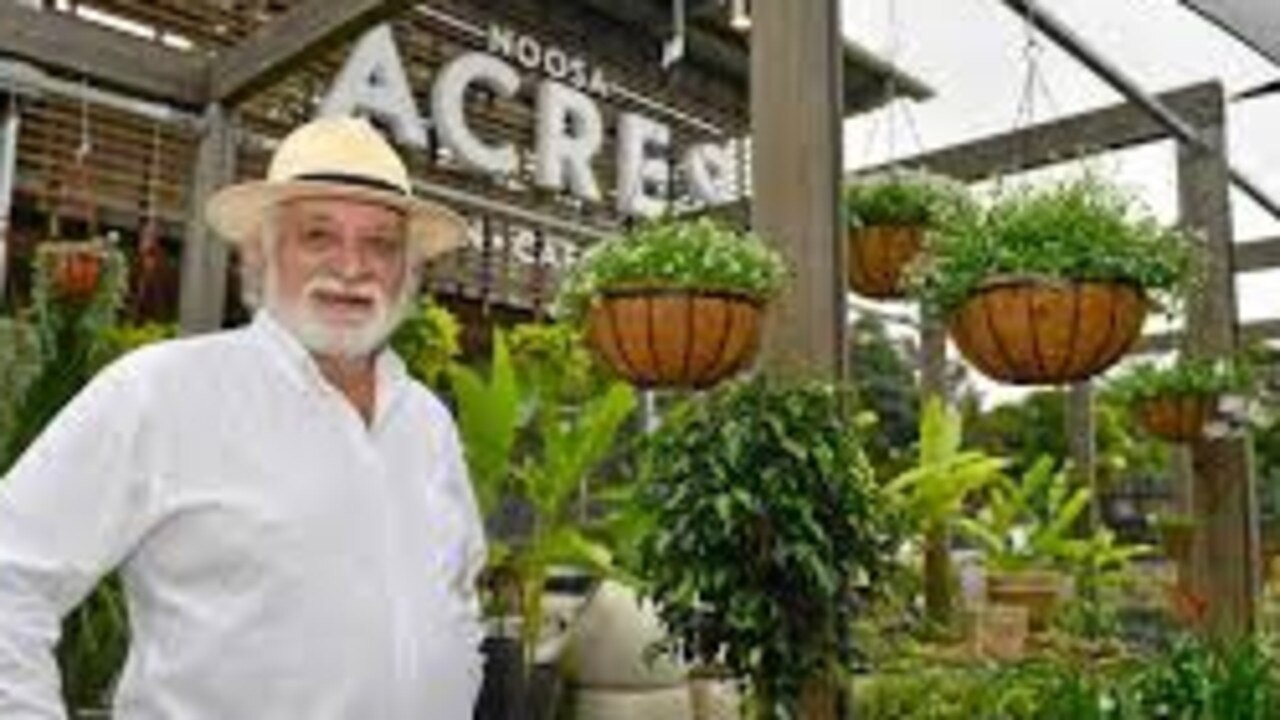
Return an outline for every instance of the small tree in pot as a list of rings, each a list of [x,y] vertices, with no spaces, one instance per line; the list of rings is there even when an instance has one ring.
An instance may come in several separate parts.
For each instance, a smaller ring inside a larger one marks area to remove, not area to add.
[[[1005,195],[970,221],[955,224],[933,244],[912,282],[928,309],[947,320],[952,338],[966,358],[991,378],[1017,384],[1073,383],[1103,371],[1125,354],[1139,335],[1150,303],[1176,301],[1191,279],[1191,244],[1179,235],[1159,225],[1152,217],[1135,214],[1134,203],[1115,187],[1092,175],[1046,188],[1025,189]]]
[[[875,481],[860,448],[847,392],[819,382],[788,384],[760,379],[729,386],[679,408],[650,440],[636,502],[651,521],[639,544],[636,569],[682,657],[748,681],[762,718],[794,717],[801,708],[821,708],[831,700],[833,676],[852,661],[850,634],[859,588],[879,589],[878,579],[888,570],[900,538],[896,514]]]

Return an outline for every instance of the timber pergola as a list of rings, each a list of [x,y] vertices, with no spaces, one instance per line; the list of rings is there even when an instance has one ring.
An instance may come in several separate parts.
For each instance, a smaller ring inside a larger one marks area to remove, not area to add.
[[[744,139],[750,134],[748,92],[754,64],[745,35],[728,27],[728,6],[714,0],[688,0],[685,57],[665,72],[636,48],[674,33],[670,2],[663,0],[520,0],[493,6],[474,0],[350,0],[203,0],[180,5],[132,0],[0,2],[0,63],[30,63],[43,78],[46,91],[20,136],[19,159],[40,152],[40,168],[19,165],[19,191],[38,198],[49,178],[31,179],[68,160],[77,143],[73,133],[87,115],[102,136],[94,145],[109,161],[99,182],[109,191],[101,213],[127,225],[143,203],[138,185],[152,180],[147,149],[154,145],[162,150],[155,212],[168,238],[181,240],[180,316],[185,331],[211,329],[222,321],[229,261],[224,245],[213,241],[196,211],[215,188],[261,171],[272,141],[311,115],[316,97],[357,38],[379,23],[391,22],[409,39],[403,52],[413,81],[421,81],[447,49],[474,42],[487,14],[515,19],[518,25],[566,34],[582,53],[596,53],[642,92],[669,98],[663,111],[673,121],[673,146],[711,131],[738,143],[735,189],[744,198],[736,217],[745,220],[751,210],[745,199],[751,180]],[[413,168],[418,189],[483,218],[484,246],[470,249],[438,274],[467,277],[465,283],[445,285],[488,297],[487,281],[497,273],[483,264],[499,261],[504,278],[512,237],[495,240],[492,252],[487,237],[532,227],[539,258],[552,240],[570,245],[590,242],[618,227],[619,219],[611,213],[550,198],[509,192],[498,184],[459,172],[437,172],[429,160],[425,175]],[[837,114],[870,110],[888,101],[887,87],[921,100],[932,90],[855,45],[837,40]],[[521,110],[483,105],[477,127],[506,139],[528,131]],[[96,11],[137,24],[144,32],[116,30],[91,18]],[[155,131],[123,118],[141,105]],[[545,284],[541,268],[526,268],[524,283]],[[621,29],[647,43],[609,42]],[[111,103],[83,102],[90,95],[111,95]],[[415,32],[433,32],[432,41],[417,42]],[[607,176],[613,161],[599,162]],[[632,93],[627,102],[646,102]]]
[[[1225,158],[1225,97],[1220,83],[1208,82],[1164,93],[1155,99],[1193,128],[1205,147],[1176,146],[1180,223],[1200,244],[1207,261],[1205,282],[1195,290],[1188,304],[1185,331],[1144,337],[1140,353],[1179,349],[1192,356],[1215,358],[1232,356],[1243,339],[1280,339],[1280,318],[1241,324],[1238,320],[1234,274],[1280,267],[1280,239],[1270,238],[1236,244],[1233,240],[1229,194],[1230,175]],[[1230,634],[1252,626],[1259,589],[1259,548],[1256,498],[1248,438],[1232,437],[1193,443],[1187,460],[1189,469],[1175,489],[1175,501],[1200,520],[1189,569],[1193,590],[1209,600],[1208,632]],[[895,161],[894,166],[918,167],[973,183],[1071,161],[1098,154],[1171,139],[1169,129],[1145,109],[1126,103]],[[1066,430],[1074,461],[1091,481],[1095,447],[1091,383],[1073,385],[1068,401]],[[852,177],[888,169],[880,167],[853,173]],[[937,356],[925,361],[939,363]]]

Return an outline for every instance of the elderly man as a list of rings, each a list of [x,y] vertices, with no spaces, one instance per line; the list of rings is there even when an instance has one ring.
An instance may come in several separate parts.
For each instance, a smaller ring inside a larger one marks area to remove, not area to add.
[[[150,346],[108,367],[64,410],[0,483],[0,719],[41,720],[64,717],[53,650],[61,620],[112,568],[119,568],[131,613],[132,644],[114,702],[115,720],[462,720],[470,717],[480,680],[480,626],[473,584],[484,553],[483,535],[451,417],[439,401],[408,376],[386,341],[417,289],[421,265],[428,256],[456,247],[465,233],[460,219],[446,209],[411,197],[406,170],[396,154],[366,121],[347,118],[316,120],[290,134],[276,151],[266,180],[226,188],[211,199],[206,213],[215,230],[239,246],[261,309],[247,328]]]

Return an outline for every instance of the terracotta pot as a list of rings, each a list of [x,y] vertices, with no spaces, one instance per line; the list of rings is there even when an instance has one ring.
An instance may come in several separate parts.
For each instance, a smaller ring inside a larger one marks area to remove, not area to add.
[[[53,287],[56,295],[60,298],[68,300],[84,300],[90,298],[98,286],[102,271],[103,259],[100,252],[94,247],[77,248],[63,247],[53,252]]]
[[[923,245],[923,228],[916,226],[870,226],[850,231],[848,235],[848,251],[847,266],[849,283],[854,292],[873,299],[892,299],[904,297],[903,278],[907,265],[917,257]]]
[[[1029,625],[1029,614],[1026,607],[1000,604],[987,604],[970,611],[970,630],[972,649],[978,656],[1002,660],[1019,660],[1025,655]]]
[[[587,335],[590,345],[615,372],[637,386],[699,388],[708,387],[747,366],[759,348],[764,306],[756,299],[736,293],[659,289],[609,291],[591,305],[587,318]]]
[[[1139,337],[1148,307],[1142,290],[1130,284],[1107,282],[1054,282],[1032,278],[1015,278],[987,282],[949,318],[950,335],[966,359],[991,378],[1013,384],[1056,384],[1080,381],[1103,371],[1123,356]]]
[[[1050,571],[1025,570],[1021,571],[989,572],[987,578],[987,591],[990,604],[1026,608],[1028,627],[1033,632],[1039,632],[1046,629],[1055,611],[1062,589],[1062,578],[1058,573]]]
[[[1187,443],[1199,438],[1202,434],[1204,427],[1212,417],[1217,404],[1217,395],[1186,394],[1156,397],[1138,402],[1136,406],[1136,413],[1140,423],[1146,431],[1164,440],[1175,443]]]

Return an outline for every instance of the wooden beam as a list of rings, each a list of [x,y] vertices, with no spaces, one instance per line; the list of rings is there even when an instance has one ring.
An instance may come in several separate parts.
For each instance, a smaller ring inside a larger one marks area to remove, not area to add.
[[[36,9],[17,2],[0,2],[0,55],[26,59],[43,68],[85,78],[90,82],[131,94],[189,108],[204,106],[207,86],[207,64],[198,54],[183,52],[58,12]]]
[[[225,306],[227,273],[229,253],[225,242],[214,234],[204,218],[204,203],[218,188],[235,179],[236,142],[233,121],[221,106],[210,106],[206,114],[204,131],[193,176],[187,227],[182,255],[179,316],[181,332],[188,334],[218,330],[222,325]]]
[[[1184,335],[1180,332],[1165,332],[1150,335],[1143,337],[1134,352],[1138,354],[1150,354],[1174,351],[1180,348]],[[1269,340],[1280,340],[1280,319],[1270,319],[1242,323],[1239,327],[1240,340],[1246,342]]]
[[[412,3],[406,0],[346,0],[340,3],[329,0],[304,0],[259,29],[239,44],[225,51],[212,61],[210,76],[210,94],[212,101],[230,107],[246,99],[257,91],[267,87],[328,50],[358,35],[370,27],[393,16]]]
[[[1254,0],[1182,0],[1183,4],[1189,7],[1275,63],[1280,66],[1280,7],[1273,3]]]
[[[1238,243],[1234,248],[1234,268],[1236,272],[1248,272],[1280,268],[1280,237]]]
[[[840,378],[845,367],[845,297],[843,236],[838,199],[841,160],[839,7],[836,0],[807,0],[803,2],[756,2],[753,15],[750,95],[753,151],[753,228],[782,252],[794,274],[789,287],[770,312],[763,358],[769,370]]]
[[[1169,138],[1168,131],[1144,111],[1131,104],[1121,104],[1084,113],[897,161],[893,165],[921,167],[965,181],[979,181],[1005,173],[1032,169],[1106,150],[1115,150]],[[1222,107],[1213,101],[1222,95],[1217,83],[1202,83],[1158,95],[1159,100],[1189,122],[1199,126],[1219,124],[1222,119]],[[852,176],[886,170],[886,166],[856,170]]]

